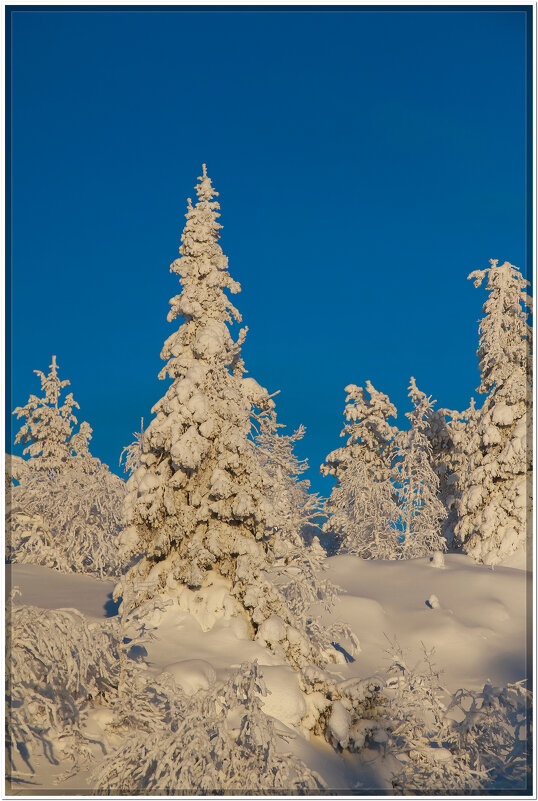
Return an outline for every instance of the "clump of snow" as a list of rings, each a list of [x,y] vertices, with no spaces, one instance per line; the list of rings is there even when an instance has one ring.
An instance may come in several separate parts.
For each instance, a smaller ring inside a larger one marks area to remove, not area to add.
[[[283,620],[278,615],[273,615],[261,623],[258,629],[258,638],[263,640],[269,644],[277,644],[281,642],[286,638],[287,628]]]
[[[331,739],[343,748],[346,748],[349,742],[349,733],[351,722],[351,715],[344,706],[341,701],[337,700],[333,702],[330,715],[327,726]]]
[[[291,668],[286,666],[262,666],[260,670],[268,694],[262,697],[262,708],[264,712],[279,721],[292,728],[299,728],[303,719],[307,713],[307,704],[299,686],[297,673]]]
[[[442,569],[440,568],[445,568],[445,561],[443,552],[439,551],[435,551],[430,559],[430,563],[432,567]]]
[[[246,618],[245,610],[239,602],[231,596],[231,582],[212,570],[205,575],[203,586],[199,589],[193,591],[179,582],[174,582],[171,597],[179,604],[179,608],[190,613],[199,623],[203,631],[209,631],[218,620],[237,617]]]

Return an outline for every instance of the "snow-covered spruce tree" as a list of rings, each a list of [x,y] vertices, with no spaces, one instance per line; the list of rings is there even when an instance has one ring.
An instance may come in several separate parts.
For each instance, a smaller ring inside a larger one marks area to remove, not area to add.
[[[410,430],[400,432],[396,437],[397,451],[397,465],[394,475],[399,501],[399,532],[403,539],[403,557],[412,558],[425,556],[433,552],[446,550],[446,541],[441,532],[442,524],[446,516],[446,511],[438,496],[439,480],[433,469],[431,444],[426,434],[428,423],[428,417],[433,407],[431,399],[418,389],[414,377],[410,381],[409,394],[414,405],[413,411],[406,414],[411,424]]]
[[[70,384],[69,380],[61,380],[58,376],[58,366],[54,354],[48,376],[38,370],[33,371],[39,376],[44,397],[30,396],[26,405],[15,409],[13,413],[19,420],[22,416],[26,421],[16,435],[15,443],[22,443],[27,446],[23,453],[28,456],[28,467],[33,470],[61,470],[70,460],[74,453],[86,455],[88,441],[91,437],[91,429],[88,424],[83,422],[79,429],[78,435],[73,435],[73,426],[78,422],[72,410],[79,407],[70,392],[61,402],[62,390]]]
[[[458,509],[468,469],[469,457],[476,447],[476,430],[478,413],[472,397],[469,407],[462,412],[446,409],[432,410],[427,417],[427,426],[425,432],[432,448],[432,465],[439,480],[438,497],[446,511],[446,516],[441,526],[441,532],[449,548],[454,546],[454,532],[458,519]]]
[[[470,453],[465,484],[458,506],[458,522],[456,526],[456,538],[466,553],[487,564],[495,564],[525,547],[531,531],[532,483],[531,424],[532,332],[527,320],[532,301],[525,291],[529,284],[517,268],[507,262],[499,266],[497,260],[490,260],[491,268],[474,271],[468,277],[478,287],[486,278],[489,295],[483,307],[484,316],[480,323],[478,355],[481,381],[478,391],[487,396],[478,415],[474,450]]]
[[[101,576],[120,573],[122,565],[115,542],[119,527],[125,483],[109,471],[108,467],[90,454],[88,446],[93,431],[87,422],[82,422],[76,432],[73,428],[77,422],[72,409],[79,408],[71,393],[62,401],[62,389],[71,382],[59,380],[57,363],[54,355],[48,376],[37,370],[45,397],[31,396],[26,406],[15,409],[14,413],[27,419],[14,441],[28,444],[24,452],[30,456],[24,461],[25,471],[19,470],[19,484],[11,489],[6,541],[8,561],[27,562],[52,567],[64,572],[91,572]]]
[[[185,589],[200,591],[216,583],[225,586],[226,608],[247,617],[254,637],[267,619],[277,617],[282,625],[283,638],[273,646],[296,668],[318,658],[305,633],[298,632],[284,598],[266,573],[273,558],[274,534],[269,526],[270,512],[266,498],[269,479],[259,462],[251,434],[253,420],[273,415],[274,404],[267,392],[253,379],[244,377],[245,370],[240,351],[247,331],[243,328],[234,342],[228,326],[242,318],[225,292],[238,293],[241,287],[228,275],[228,262],[219,245],[218,203],[212,199],[217,195],[204,168],[196,189],[198,201],[194,207],[189,201],[179,258],[170,267],[181,278],[182,292],[170,300],[169,322],[182,316],[183,324],[166,341],[160,356],[167,362],[159,376],[173,379],[165,395],[153,408],[155,415],[144,433],[140,466],[128,481],[125,508],[125,528],[121,537],[126,554],[141,556],[127,576],[134,586],[133,603],[137,606],[161,593],[185,599]]]
[[[453,543],[455,526],[457,522],[457,506],[461,496],[462,478],[466,474],[468,455],[472,449],[476,430],[476,411],[473,398],[469,408],[462,412],[446,409],[435,409],[432,405],[425,415],[424,433],[431,447],[431,464],[439,482],[437,495],[446,510],[446,516],[442,523],[441,532],[449,547]],[[419,398],[420,393],[415,397]]]
[[[324,525],[324,530],[334,532],[343,537],[342,546],[345,551],[366,558],[397,558],[400,552],[399,533],[393,526],[399,514],[394,499],[394,488],[390,480],[393,468],[394,442],[397,428],[389,424],[387,417],[396,417],[396,409],[387,396],[376,390],[368,380],[365,388],[371,397],[367,398],[363,389],[354,385],[346,386],[347,397],[344,415],[347,421],[340,436],[347,437],[346,445],[330,453],[321,467],[322,475],[333,475],[337,480],[326,507],[330,516]]]

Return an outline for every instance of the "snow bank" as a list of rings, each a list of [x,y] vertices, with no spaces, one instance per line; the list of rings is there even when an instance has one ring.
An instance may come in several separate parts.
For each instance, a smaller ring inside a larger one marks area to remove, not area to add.
[[[76,574],[63,574],[51,568],[35,565],[14,563],[5,567],[6,587],[19,587],[21,594],[14,600],[17,605],[24,604],[49,609],[74,608],[89,617],[96,618],[110,617],[116,613],[116,606],[112,601],[112,592],[117,581],[100,580],[91,576]]]
[[[445,569],[433,569],[429,558],[395,561],[368,561],[352,556],[336,556],[328,559],[328,577],[346,591],[339,599],[332,615],[346,620],[361,642],[361,653],[355,663],[338,667],[338,671],[347,675],[372,675],[386,664],[387,637],[397,638],[402,647],[420,650],[421,641],[428,648],[435,647],[435,662],[444,671],[443,680],[448,688],[454,690],[462,686],[479,689],[487,678],[499,684],[520,680],[529,674],[526,662],[527,622],[526,617],[529,574],[521,570],[496,566],[493,570],[464,555],[449,554],[444,556]]]

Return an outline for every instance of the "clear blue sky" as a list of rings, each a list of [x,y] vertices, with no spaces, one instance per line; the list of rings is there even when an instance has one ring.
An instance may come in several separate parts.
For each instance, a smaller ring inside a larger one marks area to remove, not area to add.
[[[204,160],[221,198],[222,247],[243,290],[235,301],[250,329],[244,351],[248,373],[271,391],[282,389],[277,399],[280,421],[293,428],[304,422],[308,430],[298,454],[309,459],[313,488],[328,495],[332,482],[319,476],[319,463],[339,444],[346,384],[370,381],[398,406],[400,426],[405,427],[410,375],[444,407],[465,409],[479,379],[475,352],[484,293],[465,278],[494,257],[526,269],[526,159],[526,16],[521,7],[439,10],[411,9],[254,10],[176,9],[70,11],[12,8],[12,394],[12,408],[40,389],[33,369],[46,369],[54,353],[94,434],[91,451],[116,470],[120,453],[167,385],[157,380],[162,342],[174,328],[166,322],[169,298],[178,291],[177,277],[168,272],[176,256],[187,203]]]

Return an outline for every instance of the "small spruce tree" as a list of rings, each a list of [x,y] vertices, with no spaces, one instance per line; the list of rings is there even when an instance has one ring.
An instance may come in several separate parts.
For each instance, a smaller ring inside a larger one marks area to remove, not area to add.
[[[330,453],[321,467],[322,474],[334,476],[337,480],[327,503],[327,510],[330,516],[324,525],[325,531],[332,531],[342,536],[342,549],[365,558],[397,558],[401,550],[399,533],[394,526],[398,513],[394,497],[394,488],[390,479],[393,467],[394,443],[397,428],[389,424],[387,418],[396,416],[396,409],[387,396],[376,390],[368,380],[365,389],[371,397],[367,398],[363,389],[354,385],[346,387],[347,396],[344,414],[347,422],[340,435],[348,438],[345,446]]]
[[[410,381],[409,394],[414,405],[413,411],[406,414],[411,424],[410,430],[399,433],[397,439],[397,452],[398,462],[395,474],[400,511],[399,517],[401,534],[403,538],[403,554],[406,559],[425,556],[433,551],[446,550],[446,539],[441,535],[442,524],[446,516],[446,511],[438,496],[439,480],[432,466],[432,448],[426,433],[429,418],[434,404],[425,394],[418,389],[414,377]]]
[[[274,551],[276,556],[283,556],[305,547],[306,529],[319,518],[323,510],[323,503],[319,495],[310,492],[310,481],[299,478],[308,468],[308,460],[300,460],[294,452],[294,447],[304,436],[305,428],[302,424],[292,435],[279,434],[278,428],[284,427],[277,423],[275,418],[265,418],[260,421],[260,430],[255,439],[258,458],[269,480],[265,495],[271,514],[269,522],[275,533]]]
[[[27,464],[30,469],[37,470],[57,471],[67,466],[74,454],[88,456],[88,444],[92,431],[88,423],[82,422],[77,434],[73,434],[73,426],[78,422],[72,410],[80,408],[70,392],[61,403],[62,390],[70,384],[69,380],[61,380],[58,376],[58,366],[54,354],[48,376],[38,370],[33,371],[39,376],[44,397],[30,396],[25,406],[15,408],[13,414],[26,420],[14,439],[16,444],[21,443],[27,446],[23,453],[29,457]]]
[[[18,486],[10,487],[7,521],[6,556],[8,561],[40,564],[65,572],[88,572],[100,575],[118,575],[123,567],[116,547],[125,483],[109,471],[107,466],[91,455],[88,444],[92,434],[90,425],[83,421],[75,431],[77,421],[72,409],[80,408],[70,392],[62,401],[62,391],[71,382],[59,379],[56,359],[53,355],[49,375],[35,371],[40,378],[45,397],[30,396],[27,404],[14,410],[17,417],[27,419],[14,440],[27,445],[24,451],[29,457],[17,471]]]
[[[439,481],[438,497],[445,507],[446,516],[442,524],[441,532],[447,542],[448,547],[455,547],[455,530],[458,520],[458,510],[468,470],[469,457],[476,447],[477,411],[473,397],[471,399],[469,407],[462,412],[446,409],[433,410],[427,419],[428,423],[426,434],[432,448],[432,464]]]

